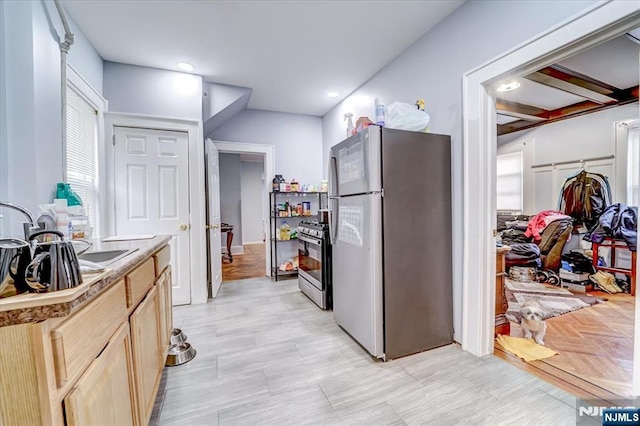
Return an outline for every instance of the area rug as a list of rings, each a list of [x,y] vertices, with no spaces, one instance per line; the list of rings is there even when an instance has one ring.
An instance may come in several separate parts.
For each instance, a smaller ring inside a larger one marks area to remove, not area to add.
[[[505,293],[508,304],[508,308],[505,315],[507,319],[513,322],[520,323],[521,316],[519,311],[522,305],[526,302],[532,300],[536,301],[542,308],[545,314],[545,319],[558,316],[606,301],[606,299],[585,294],[576,294],[562,288],[533,282],[529,283],[519,282],[505,279]]]

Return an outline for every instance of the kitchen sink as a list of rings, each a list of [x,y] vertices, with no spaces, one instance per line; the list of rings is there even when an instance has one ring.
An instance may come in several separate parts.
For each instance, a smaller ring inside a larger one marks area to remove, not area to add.
[[[98,251],[88,252],[78,256],[79,259],[88,261],[100,264],[105,265],[112,263],[136,251],[138,249],[132,249],[128,250],[112,250]]]

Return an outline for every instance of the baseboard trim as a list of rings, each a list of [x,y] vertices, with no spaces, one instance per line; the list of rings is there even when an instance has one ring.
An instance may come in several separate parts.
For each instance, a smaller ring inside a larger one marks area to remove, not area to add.
[[[240,255],[244,254],[244,250],[243,246],[231,246],[231,254],[234,255]],[[221,250],[223,254],[228,252],[226,246],[221,246]]]

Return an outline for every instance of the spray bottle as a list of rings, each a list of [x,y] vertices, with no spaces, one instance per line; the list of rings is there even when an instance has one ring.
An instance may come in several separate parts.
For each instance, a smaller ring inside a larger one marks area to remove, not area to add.
[[[375,124],[379,125],[380,126],[384,126],[385,124],[385,109],[384,102],[382,98],[376,98],[375,101]]]
[[[344,114],[344,118],[345,122],[348,119],[346,135],[348,137],[352,136],[353,133],[355,128],[352,120],[353,114],[351,113],[346,113]]]

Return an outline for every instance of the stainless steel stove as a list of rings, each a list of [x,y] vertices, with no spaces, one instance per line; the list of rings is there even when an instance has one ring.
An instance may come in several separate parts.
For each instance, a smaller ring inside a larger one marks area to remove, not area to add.
[[[322,309],[332,309],[331,262],[331,246],[329,240],[329,233],[328,225],[309,221],[301,221],[297,229],[298,235],[298,259],[299,263],[298,280],[300,290]]]

